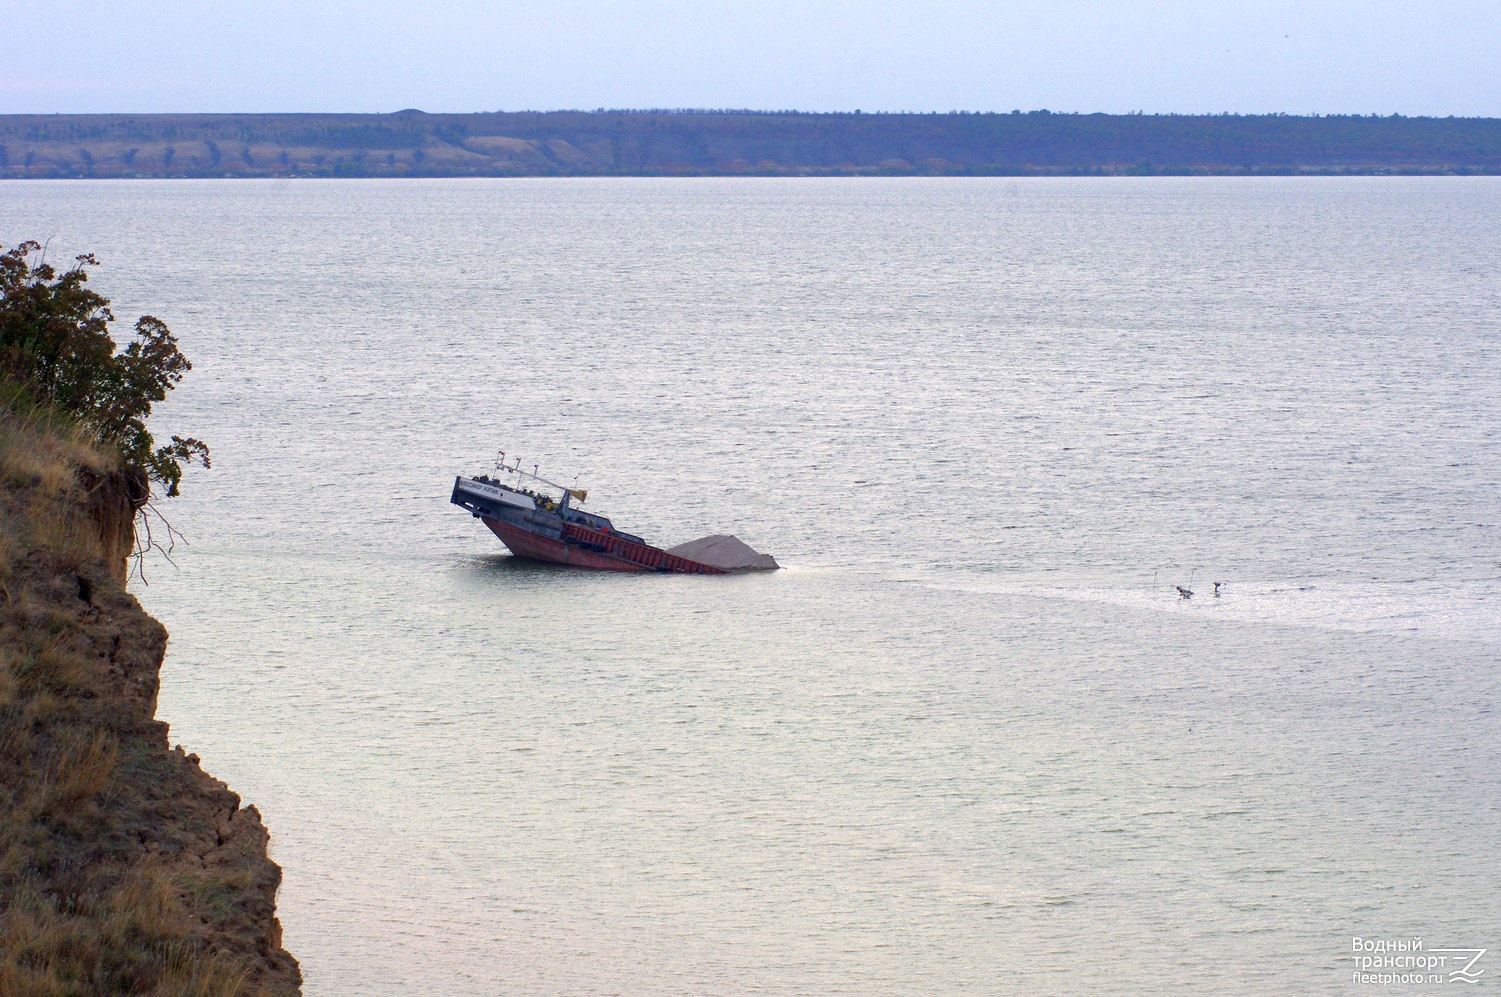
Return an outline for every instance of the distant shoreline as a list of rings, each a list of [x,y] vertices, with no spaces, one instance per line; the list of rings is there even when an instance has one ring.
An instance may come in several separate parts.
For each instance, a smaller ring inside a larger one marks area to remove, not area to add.
[[[435,114],[407,110],[386,114],[202,114],[0,115],[0,179],[386,178],[681,176],[1380,176],[1501,175],[1501,119],[1355,116],[1058,114],[1047,112],[912,114],[620,110]]]

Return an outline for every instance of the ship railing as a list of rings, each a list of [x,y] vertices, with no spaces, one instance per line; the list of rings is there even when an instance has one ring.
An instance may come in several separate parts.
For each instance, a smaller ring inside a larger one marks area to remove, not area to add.
[[[614,533],[594,529],[571,522],[564,522],[563,535],[578,542],[589,544],[622,559],[651,569],[684,573],[717,574],[727,573],[722,569],[700,563],[652,546],[627,539]]]

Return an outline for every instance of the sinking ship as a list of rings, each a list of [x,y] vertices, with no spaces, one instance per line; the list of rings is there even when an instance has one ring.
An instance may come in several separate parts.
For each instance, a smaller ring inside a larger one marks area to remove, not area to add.
[[[633,572],[646,571],[697,574],[712,574],[775,569],[780,566],[770,555],[759,553],[731,535],[711,535],[666,550],[652,545],[640,537],[618,530],[608,518],[580,509],[587,496],[587,490],[560,485],[522,469],[517,459],[508,464],[502,451],[492,472],[473,477],[457,476],[450,500],[482,521],[516,557],[590,569]]]

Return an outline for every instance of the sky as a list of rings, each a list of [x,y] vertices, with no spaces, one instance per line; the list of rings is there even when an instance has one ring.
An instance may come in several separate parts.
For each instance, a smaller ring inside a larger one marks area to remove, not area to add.
[[[414,107],[431,112],[615,108],[732,108],[849,111],[1049,110],[1071,112],[1374,114],[1501,117],[1501,0],[928,0],[526,0],[255,0],[0,0],[0,113],[299,112],[382,112]]]

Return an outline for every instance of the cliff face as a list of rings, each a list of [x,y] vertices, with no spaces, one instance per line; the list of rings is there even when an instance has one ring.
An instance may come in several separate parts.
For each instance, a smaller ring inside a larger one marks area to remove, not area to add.
[[[131,994],[289,995],[301,992],[298,964],[281,946],[273,899],[282,873],[267,855],[268,836],[257,811],[199,767],[197,756],[169,746],[167,725],[154,718],[167,633],[125,590],[121,540],[128,534],[142,483],[111,466],[109,459],[56,433],[0,415],[0,995]]]

